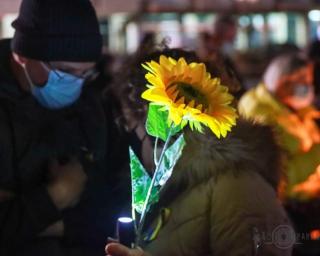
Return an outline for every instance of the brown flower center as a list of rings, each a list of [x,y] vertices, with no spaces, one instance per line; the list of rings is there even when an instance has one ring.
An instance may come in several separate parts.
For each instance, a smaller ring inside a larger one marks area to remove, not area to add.
[[[195,106],[197,106],[201,104],[203,107],[203,109],[207,109],[209,104],[208,103],[206,96],[201,92],[193,87],[192,85],[182,82],[176,82],[167,87],[169,88],[168,89],[172,87],[173,86],[177,86],[178,95],[177,96],[175,100],[175,102],[179,100],[179,99],[183,97],[185,98],[184,102],[187,106],[193,99],[195,103]]]

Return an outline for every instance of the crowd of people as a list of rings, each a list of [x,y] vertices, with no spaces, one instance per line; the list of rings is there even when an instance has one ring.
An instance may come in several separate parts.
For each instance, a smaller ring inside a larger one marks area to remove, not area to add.
[[[320,170],[319,53],[319,43],[315,43],[307,50],[297,48],[278,56],[270,63],[257,86],[246,91],[245,80],[237,70],[230,55],[231,44],[235,37],[237,24],[231,16],[222,15],[217,19],[212,33],[203,34],[202,41],[197,52],[169,48],[166,44],[158,45],[144,42],[135,54],[126,57],[114,68],[114,57],[102,55],[102,39],[95,11],[89,0],[23,0],[17,18],[12,25],[16,31],[13,38],[0,40],[0,255],[94,256],[107,255],[115,256],[172,255],[253,255],[319,255],[313,244],[317,242],[312,232],[320,230]],[[198,134],[184,128],[186,145],[171,177],[161,192],[159,202],[150,212],[144,232],[155,231],[151,239],[145,239],[135,248],[129,248],[107,238],[114,237],[118,217],[131,211],[131,185],[128,147],[132,147],[148,171],[154,168],[153,152],[154,141],[145,130],[148,103],[140,97],[147,84],[146,71],[140,64],[152,61],[158,62],[161,55],[177,60],[182,57],[188,63],[204,63],[212,77],[217,77],[234,97],[232,104],[238,111],[237,122],[226,137],[219,139],[208,130]]]

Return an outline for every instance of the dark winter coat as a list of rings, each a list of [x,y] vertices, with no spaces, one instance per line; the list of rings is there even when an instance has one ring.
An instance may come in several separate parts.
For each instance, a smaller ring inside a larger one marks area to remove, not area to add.
[[[90,248],[98,248],[103,256],[103,246],[107,237],[113,229],[108,222],[108,218],[112,213],[112,177],[106,172],[107,166],[105,162],[107,139],[105,116],[100,100],[87,84],[79,100],[71,106],[61,110],[53,111],[41,107],[31,95],[21,90],[10,69],[10,61],[11,53],[9,40],[2,40],[0,44],[0,255],[47,255],[85,255],[85,249],[73,249],[77,247]],[[45,186],[48,184],[48,162],[55,157],[61,162],[66,161],[70,157],[77,157],[83,165],[88,177],[88,182],[79,204],[74,208],[60,212],[56,208],[48,194]],[[42,239],[38,237],[39,233],[58,220],[63,220],[65,227],[65,236],[61,239]]]

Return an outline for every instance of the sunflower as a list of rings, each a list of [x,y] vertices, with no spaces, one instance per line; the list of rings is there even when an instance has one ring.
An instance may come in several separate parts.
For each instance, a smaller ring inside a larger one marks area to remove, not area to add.
[[[190,63],[189,65],[183,57],[178,60],[161,55],[158,63],[154,61],[148,62],[142,65],[148,72],[145,76],[149,84],[147,85],[148,89],[142,93],[142,98],[158,105],[163,106],[160,110],[168,111],[169,124],[180,125],[185,126],[188,122],[191,128],[203,132],[202,125],[208,126],[219,139],[222,134],[224,138],[229,130],[235,125],[237,116],[236,111],[230,104],[233,100],[233,96],[228,93],[228,88],[221,85],[219,78],[211,78],[211,76],[206,70],[206,66],[202,63]]]

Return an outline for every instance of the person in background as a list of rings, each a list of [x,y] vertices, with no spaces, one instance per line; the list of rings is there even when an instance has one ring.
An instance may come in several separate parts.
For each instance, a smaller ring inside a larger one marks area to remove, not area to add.
[[[236,37],[237,33],[237,22],[235,18],[230,15],[218,15],[215,20],[213,25],[213,29],[212,33],[203,33],[201,38],[203,44],[199,50],[199,54],[203,59],[210,58],[216,58],[215,56],[220,54],[226,57],[231,57],[234,50],[234,41]]]
[[[261,84],[247,92],[241,99],[239,103],[239,112],[245,117],[254,120],[259,123],[268,124],[272,125],[278,134],[278,142],[283,150],[283,156],[286,160],[285,168],[287,177],[280,188],[281,197],[294,222],[298,231],[305,232],[309,232],[314,228],[319,228],[318,213],[320,193],[320,130],[316,123],[320,117],[320,113],[312,105],[315,95],[314,93],[313,74],[314,65],[299,53],[292,53],[276,57],[270,64],[266,70]]]
[[[95,11],[89,0],[22,0],[18,17],[12,24],[15,30],[14,38],[0,41],[0,256],[23,255],[41,256],[80,255],[103,255],[103,245],[109,228],[106,215],[103,222],[96,223],[102,207],[106,205],[111,194],[100,194],[108,185],[104,162],[105,156],[105,117],[100,99],[90,84],[96,73],[95,66],[101,55],[102,39]]]
[[[213,29],[212,33],[204,32],[200,35],[200,40],[199,44],[198,53],[201,58],[207,62],[213,62],[216,66],[221,67],[225,70],[228,74],[229,79],[237,80],[239,89],[235,92],[235,96],[238,100],[244,92],[243,81],[242,77],[237,71],[236,66],[233,61],[234,53],[234,43],[237,33],[238,26],[237,21],[234,17],[230,15],[225,14],[223,15],[218,15],[215,20],[213,25]]]
[[[192,132],[186,128],[185,135],[186,145],[170,179],[162,189],[159,201],[149,214],[144,231],[144,241],[139,249],[130,249],[120,244],[114,243],[107,244],[106,253],[113,256],[119,256],[168,255],[172,256],[187,255],[283,255],[291,255],[291,250],[294,240],[286,248],[276,245],[282,241],[267,241],[266,236],[271,236],[281,225],[285,225],[289,234],[293,232],[286,214],[276,196],[276,190],[281,174],[280,154],[276,145],[273,133],[269,127],[254,124],[250,122],[239,120],[236,125],[225,139],[218,139],[206,129],[203,133]],[[124,66],[130,73],[126,85],[128,102],[140,102],[141,113],[146,112],[146,102],[143,102],[140,96],[147,82],[145,78],[146,72],[140,65],[148,61],[158,61],[160,55],[169,56],[177,60],[181,57],[185,58],[188,63],[199,62],[199,58],[192,52],[187,52],[180,49],[165,49],[160,51],[150,52],[146,54],[131,66]],[[218,78],[221,68],[215,67],[212,64],[206,68]],[[222,79],[221,84],[229,86],[228,82],[233,79],[226,80]],[[236,87],[230,84],[230,89]],[[134,107],[131,111],[138,110]]]

